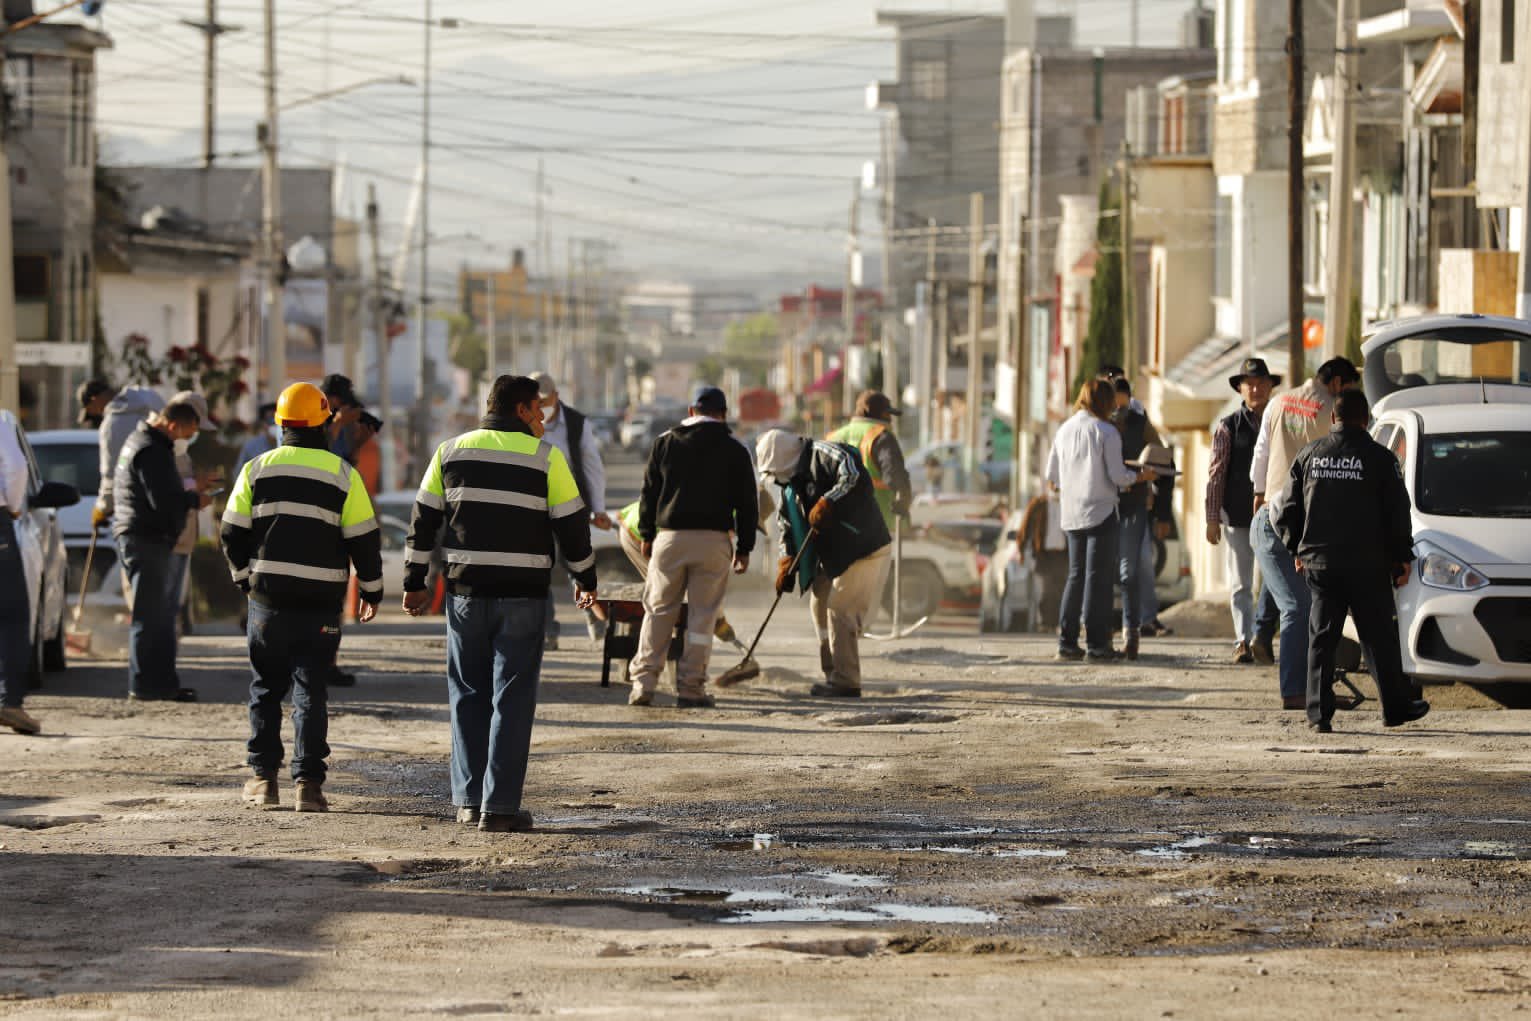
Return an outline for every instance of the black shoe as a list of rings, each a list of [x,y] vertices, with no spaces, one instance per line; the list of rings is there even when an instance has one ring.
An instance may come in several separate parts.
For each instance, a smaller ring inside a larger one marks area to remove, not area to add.
[[[859,687],[852,688],[825,683],[815,683],[810,690],[811,695],[821,697],[846,698],[862,698],[862,692]]]
[[[1077,646],[1060,646],[1057,651],[1055,657],[1058,661],[1075,662],[1083,660],[1086,655],[1085,651]]]
[[[676,708],[687,709],[708,709],[716,707],[716,702],[713,696],[704,693],[698,696],[690,697],[677,697]]]
[[[328,683],[330,687],[354,687],[357,683],[357,675],[353,672],[337,670],[332,673]]]
[[[1086,652],[1085,656],[1088,661],[1094,663],[1107,663],[1120,661],[1123,657],[1123,653],[1111,647],[1110,649],[1098,650],[1091,649]]]
[[[523,810],[509,815],[486,813],[482,813],[478,823],[478,828],[481,832],[504,833],[532,831],[534,825],[532,815]]]
[[[1134,661],[1138,659],[1141,633],[1141,629],[1133,628],[1127,631],[1123,653],[1127,660]]]
[[[550,635],[545,637],[544,646],[544,652],[558,651],[559,647],[559,637]]]
[[[1402,716],[1392,718],[1384,717],[1384,727],[1397,727],[1420,719],[1427,715],[1431,708],[1428,702],[1422,699],[1411,701]]]
[[[181,687],[170,693],[153,693],[147,694],[130,691],[128,697],[129,701],[146,702],[158,702],[162,701],[188,703],[197,702],[198,696],[195,689],[187,687]]]
[[[1308,725],[1314,732],[1327,734],[1332,732],[1332,725],[1329,720],[1314,722],[1310,721]]]

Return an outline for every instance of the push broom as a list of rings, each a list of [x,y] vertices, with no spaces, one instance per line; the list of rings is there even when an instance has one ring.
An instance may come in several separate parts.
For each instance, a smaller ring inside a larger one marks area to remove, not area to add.
[[[753,654],[785,592],[778,591],[765,618],[741,661],[735,666],[725,671],[713,682],[715,686],[722,688],[731,687],[760,676],[761,669],[757,663],[753,661]],[[796,572],[799,562],[808,545],[818,535],[816,530],[811,529],[791,561],[786,573],[789,577]]]
[[[93,527],[82,577],[80,592],[71,622],[64,636],[66,646],[75,653],[88,654],[91,648],[92,632],[81,628],[81,623],[86,594],[90,584],[93,561],[99,530]]]

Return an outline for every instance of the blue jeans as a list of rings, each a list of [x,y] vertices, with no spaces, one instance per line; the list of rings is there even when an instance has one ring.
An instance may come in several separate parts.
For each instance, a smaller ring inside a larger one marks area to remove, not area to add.
[[[1311,610],[1311,593],[1308,585],[1296,572],[1294,559],[1277,534],[1270,520],[1269,508],[1263,506],[1255,515],[1251,528],[1251,544],[1261,569],[1265,589],[1275,601],[1280,617],[1279,674],[1281,696],[1286,697],[1305,697],[1307,689],[1306,677],[1309,645],[1309,621]]]
[[[1142,558],[1141,549],[1148,526],[1148,515],[1145,507],[1120,516],[1119,562],[1118,573],[1122,589],[1122,624],[1124,632],[1139,628],[1142,623]]]
[[[14,524],[7,515],[0,511],[0,573],[0,707],[17,708],[22,706],[28,683],[27,675],[31,657],[31,637],[29,633],[30,602],[23,563]]]
[[[1156,588],[1157,581],[1156,562],[1156,547],[1150,522],[1150,527],[1145,527],[1141,544],[1139,602],[1141,622],[1147,624],[1157,621],[1160,608]]]
[[[248,646],[253,673],[249,705],[250,735],[247,762],[258,775],[274,775],[282,764],[284,752],[281,736],[282,702],[290,690],[293,703],[294,751],[292,762],[292,778],[323,782],[326,776],[326,760],[330,752],[328,744],[327,684],[341,637],[339,607],[332,611],[274,608],[251,599],[248,605]]]
[[[1276,632],[1278,612],[1268,584],[1262,585],[1257,602],[1254,597],[1254,552],[1252,546],[1252,529],[1226,526],[1223,528],[1228,572],[1230,577],[1230,600],[1236,640],[1248,643],[1258,640],[1269,644]]]
[[[451,768],[452,801],[457,807],[479,808],[487,814],[508,815],[519,812],[527,768],[544,644],[547,603],[543,598],[479,598],[451,595],[447,605],[448,628],[447,665],[452,731]]]
[[[117,537],[119,554],[132,589],[133,609],[130,631],[129,693],[152,698],[173,696],[177,690],[175,621],[177,610],[170,601],[173,573],[172,543],[127,535]]]
[[[1060,609],[1060,649],[1078,648],[1081,611],[1084,615],[1088,647],[1091,652],[1107,652],[1112,648],[1111,627],[1113,580],[1117,574],[1120,525],[1114,512],[1105,521],[1090,529],[1066,531],[1069,566]]]

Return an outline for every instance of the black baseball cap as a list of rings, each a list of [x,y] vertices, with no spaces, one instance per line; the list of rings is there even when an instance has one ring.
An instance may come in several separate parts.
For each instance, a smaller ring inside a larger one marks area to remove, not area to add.
[[[357,398],[352,380],[345,375],[334,373],[324,377],[319,388],[330,401],[333,410],[336,403],[358,406],[363,403]]]
[[[691,406],[699,412],[710,414],[725,414],[727,410],[727,398],[722,390],[714,386],[707,385],[699,388],[696,392]]]

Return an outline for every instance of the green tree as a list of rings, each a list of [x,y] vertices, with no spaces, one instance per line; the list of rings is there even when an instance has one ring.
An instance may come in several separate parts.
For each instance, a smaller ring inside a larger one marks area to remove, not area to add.
[[[771,367],[777,359],[779,348],[779,327],[776,315],[762,312],[730,323],[725,330],[722,357],[725,366],[739,369],[744,384],[752,386],[763,384]]]
[[[1353,292],[1351,298],[1347,319],[1347,325],[1344,349],[1346,357],[1359,368],[1364,360],[1361,352],[1362,342],[1362,320],[1359,294]]]
[[[459,312],[440,316],[448,324],[449,357],[453,365],[466,371],[469,375],[471,385],[476,387],[487,369],[488,355],[485,338],[476,330],[470,317]]]
[[[1098,373],[1102,365],[1122,365],[1124,319],[1121,217],[1121,196],[1109,179],[1101,186],[1097,230],[1097,257],[1092,281],[1090,314],[1074,389]]]

